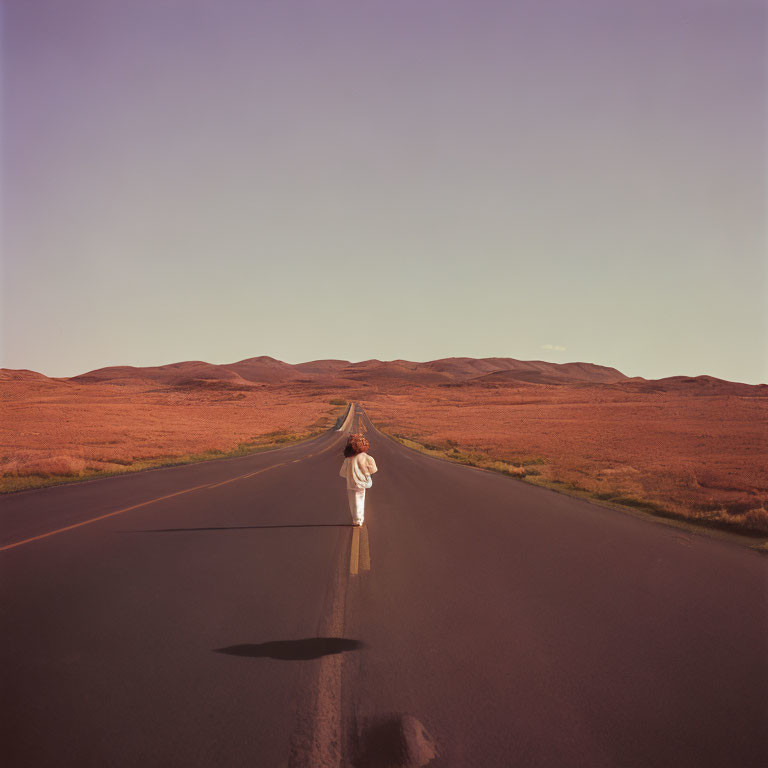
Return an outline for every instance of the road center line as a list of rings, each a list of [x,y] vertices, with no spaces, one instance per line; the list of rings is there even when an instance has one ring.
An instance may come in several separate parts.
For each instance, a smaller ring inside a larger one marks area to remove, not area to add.
[[[369,542],[368,526],[364,524],[361,528],[355,530],[360,530],[361,534],[360,552],[359,561],[360,569],[363,571],[370,571],[371,565]]]
[[[280,462],[280,463],[267,467],[257,471],[234,477],[224,481],[206,486],[210,489],[219,487],[237,480],[249,478],[261,473],[285,464],[285,462]]]
[[[39,540],[65,531],[70,530],[129,511],[163,500],[188,493],[197,490],[208,487],[208,484],[204,484],[170,494],[145,501],[138,504],[134,505],[73,524],[42,534],[0,547],[0,551],[11,549],[33,541]]]
[[[87,525],[122,513],[140,508],[150,504],[198,490],[216,488],[236,480],[249,478],[279,466],[283,466],[287,462],[281,462],[247,474],[216,483],[209,483],[193,487],[155,498],[127,507],[117,510],[35,536],[5,545],[0,546],[0,552],[7,550],[63,532]]]
[[[314,699],[311,711],[311,738],[308,748],[292,754],[289,763],[290,768],[303,768],[307,766],[329,768],[341,768],[343,751],[342,704],[342,674],[343,654],[331,654],[320,657],[314,688]],[[330,605],[318,626],[318,635],[323,637],[342,638],[344,634],[344,627],[347,581],[342,562],[337,561]]]
[[[360,543],[360,527],[356,526],[353,530],[352,543],[350,553],[350,574],[354,575],[358,574]]]
[[[237,480],[249,478],[274,468],[284,465],[288,462],[281,462],[265,468],[217,483],[209,483],[193,487],[155,498],[127,507],[41,534],[8,544],[0,546],[0,552],[7,550],[60,533],[90,524],[122,513],[140,508],[156,502],[164,500],[205,488],[211,489],[216,488]],[[335,447],[335,441],[325,449],[318,453],[323,453],[331,448]],[[305,459],[314,454],[309,454]]]

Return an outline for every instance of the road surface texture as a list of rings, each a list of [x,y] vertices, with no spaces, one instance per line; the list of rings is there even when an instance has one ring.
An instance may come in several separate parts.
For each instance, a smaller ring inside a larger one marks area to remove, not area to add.
[[[380,434],[357,407],[340,430],[282,450],[14,494],[3,498],[0,514],[0,604],[2,608],[2,714],[0,762],[3,766],[77,768],[371,766],[495,766],[739,768],[768,766],[768,558],[740,546],[638,518],[498,475],[421,455]],[[340,468],[347,431],[365,429],[379,469],[366,500],[366,525],[353,530]]]

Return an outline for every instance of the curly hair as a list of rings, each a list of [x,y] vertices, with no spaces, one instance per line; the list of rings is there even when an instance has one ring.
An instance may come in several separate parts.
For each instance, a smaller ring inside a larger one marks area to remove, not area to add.
[[[369,448],[369,442],[362,433],[351,434],[344,449],[344,457],[350,457],[360,453],[366,452]]]

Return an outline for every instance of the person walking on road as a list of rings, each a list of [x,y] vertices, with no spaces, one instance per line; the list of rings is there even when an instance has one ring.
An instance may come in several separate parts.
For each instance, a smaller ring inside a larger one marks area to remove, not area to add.
[[[350,435],[344,450],[344,461],[338,474],[345,478],[350,509],[353,520],[353,525],[362,526],[364,521],[364,513],[365,491],[372,486],[371,475],[377,471],[377,466],[372,456],[368,455],[369,443],[363,434],[358,433]]]

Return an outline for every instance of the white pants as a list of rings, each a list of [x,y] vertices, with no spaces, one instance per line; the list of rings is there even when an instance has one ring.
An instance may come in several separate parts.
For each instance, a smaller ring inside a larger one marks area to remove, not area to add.
[[[352,516],[354,522],[363,522],[364,518],[364,511],[365,489],[355,490],[348,489],[348,496],[350,509]]]

